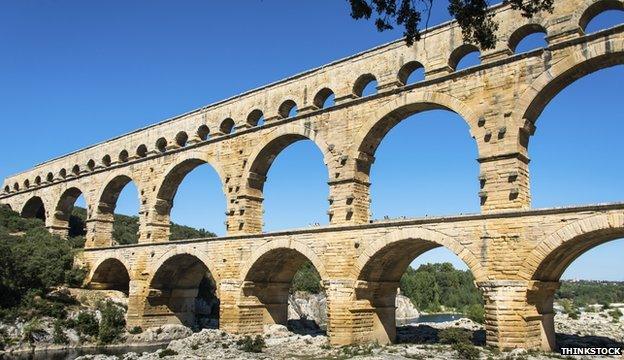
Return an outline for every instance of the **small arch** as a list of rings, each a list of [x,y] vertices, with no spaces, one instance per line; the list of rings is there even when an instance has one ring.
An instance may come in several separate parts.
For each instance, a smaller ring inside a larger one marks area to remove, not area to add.
[[[45,221],[46,217],[45,205],[41,197],[37,196],[33,196],[27,201],[23,207],[21,212],[21,216],[27,218],[37,218]]]
[[[36,186],[37,184],[37,186],[41,184],[41,176],[36,176],[34,182]]]
[[[65,177],[66,179],[67,173],[67,172],[65,168],[62,168],[59,172],[60,177],[64,179]]]
[[[53,182],[54,178],[54,176],[52,172],[48,172],[48,174],[46,176],[46,181],[49,182]]]
[[[508,48],[514,53],[520,53],[539,48],[548,46],[548,43],[546,39],[547,33],[546,29],[541,24],[526,24],[515,30],[508,39]]]
[[[75,165],[73,166],[71,171],[74,176],[76,176],[80,175],[80,169],[79,165]]]
[[[230,134],[233,132],[235,124],[234,120],[231,118],[227,118],[221,122],[219,129],[222,134]]]
[[[136,150],[136,155],[141,158],[143,158],[147,156],[147,146],[143,144],[142,144],[138,146]]]
[[[470,44],[463,44],[455,49],[450,55],[448,64],[450,68],[454,71],[461,70],[470,67],[478,65],[480,61],[478,57],[480,53],[478,47],[474,45]],[[473,55],[476,53],[477,57],[476,59],[473,59]]]
[[[27,179],[25,179],[23,183],[25,189],[29,188],[30,186],[30,181]]]
[[[329,107],[334,106],[334,93],[331,89],[327,88],[322,88],[324,89],[319,90],[315,96],[313,102],[314,106],[319,109],[323,109]]]
[[[119,260],[115,258],[107,258],[99,264],[95,268],[88,284],[88,287],[92,289],[107,290],[115,290],[120,291],[128,295],[129,293],[129,288],[130,278],[129,273],[125,265]]]
[[[376,86],[377,84],[377,80],[375,76],[369,73],[360,76],[354,83],[353,92],[355,96],[359,97],[373,95],[377,92]],[[371,91],[364,91],[368,89]]]
[[[7,193],[11,192],[10,191],[10,186],[8,185],[7,184],[4,188],[4,192]]]
[[[404,64],[400,69],[397,76],[399,81],[402,85],[406,85],[419,82],[425,80],[424,67],[420,62],[416,61],[411,61]]]
[[[13,184],[13,188],[15,191],[19,191],[20,189],[20,187],[18,183],[17,182]]]
[[[264,116],[262,111],[258,109],[255,109],[251,111],[247,117],[247,123],[251,126],[258,126],[263,124],[264,122]]]
[[[188,135],[186,132],[182,131],[175,136],[175,141],[178,146],[182,147],[186,146],[188,139]]]
[[[203,141],[207,140],[209,137],[210,131],[208,126],[206,125],[202,125],[198,127],[197,132],[197,136]]]
[[[90,170],[88,171],[93,171],[95,168],[95,161],[92,159],[90,159],[87,163],[87,168]]]
[[[163,136],[156,141],[155,145],[159,152],[163,153],[166,151],[167,145],[167,141]]]
[[[287,100],[286,100],[279,106],[278,111],[279,116],[284,119],[296,116],[298,112],[297,104],[293,100],[289,99]]]
[[[588,26],[592,20],[598,16],[603,13],[611,10],[615,10],[624,11],[624,2],[617,0],[602,0],[594,3],[587,8],[580,17],[579,21],[579,25],[583,32],[587,33]]]
[[[105,167],[109,167],[111,164],[112,163],[110,155],[105,155],[102,159],[102,163]]]
[[[129,157],[128,151],[126,150],[122,150],[119,154],[118,158],[120,163],[124,163],[128,161]]]

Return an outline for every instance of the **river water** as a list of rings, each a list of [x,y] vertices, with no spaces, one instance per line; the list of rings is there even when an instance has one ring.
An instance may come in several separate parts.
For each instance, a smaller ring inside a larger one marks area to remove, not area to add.
[[[68,360],[72,360],[80,356],[85,355],[105,354],[106,355],[122,355],[129,352],[135,352],[139,353],[146,352],[152,352],[161,348],[165,348],[168,344],[154,344],[156,345],[138,346],[128,346],[93,348],[85,348],[75,349],[59,350],[41,351],[26,353],[22,353],[7,355],[0,355],[0,360]]]

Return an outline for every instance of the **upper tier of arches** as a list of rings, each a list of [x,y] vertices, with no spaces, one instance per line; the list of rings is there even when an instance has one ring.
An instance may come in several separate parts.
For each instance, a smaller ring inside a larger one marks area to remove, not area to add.
[[[416,86],[408,82],[411,73],[424,68],[424,82],[453,72],[463,56],[471,52],[480,50],[473,45],[461,43],[461,33],[448,31],[456,24],[451,23],[431,30],[427,45],[419,43],[412,49],[406,47],[400,42],[395,42],[336,63],[248,93],[216,105],[195,111],[159,125],[161,131],[152,128],[125,136],[103,145],[96,146],[43,165],[36,170],[17,176],[6,183],[3,190],[4,194],[26,191],[69,179],[86,175],[117,165],[131,163],[206,141],[210,141],[211,137],[233,136],[241,130],[257,126],[270,126],[271,121],[303,116],[312,111],[330,111],[348,101],[357,101],[366,85],[372,81],[377,82],[374,91],[383,92],[403,86]],[[572,34],[583,35],[588,23],[604,11],[624,9],[624,0],[575,0],[574,4],[556,5],[553,14],[541,14],[531,19],[526,19],[507,5],[497,6],[492,9],[501,23],[498,46],[493,50],[481,51],[481,59],[483,66],[491,61],[513,56],[516,48],[522,39],[536,32],[545,34],[549,46],[557,42],[571,39],[561,34]],[[325,103],[330,96],[336,100]],[[348,59],[350,66],[343,66]]]

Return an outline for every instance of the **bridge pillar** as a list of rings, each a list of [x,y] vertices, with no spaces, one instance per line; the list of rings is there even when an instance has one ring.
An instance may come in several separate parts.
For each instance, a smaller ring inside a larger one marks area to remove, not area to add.
[[[148,281],[143,279],[131,279],[129,283],[128,305],[127,314],[127,327],[132,328],[136,326],[140,326],[144,329],[150,326],[148,321],[144,316],[144,312],[147,294],[149,289]]]
[[[529,171],[528,167],[529,159],[523,154],[517,152],[515,153],[504,153],[481,157],[477,160],[480,164],[480,173],[479,177],[480,185],[480,190],[479,194],[481,205],[481,212],[486,213],[502,210],[521,209],[528,209],[530,206],[529,177]]]
[[[87,219],[86,222],[86,237],[85,248],[109,247],[113,245],[112,240],[113,225],[114,221],[112,215],[106,215],[99,218]]]
[[[494,280],[476,283],[482,291],[485,301],[485,313],[486,341],[488,345],[496,347],[502,350],[507,350],[516,348],[554,350],[555,346],[554,315],[552,305],[554,294],[559,285],[555,282],[539,282],[519,280]]]
[[[330,224],[341,224],[352,223],[359,224],[368,222],[370,217],[370,183],[362,181],[358,179],[342,179],[328,182],[330,189],[330,194],[328,199],[329,203],[329,208],[328,212]]]

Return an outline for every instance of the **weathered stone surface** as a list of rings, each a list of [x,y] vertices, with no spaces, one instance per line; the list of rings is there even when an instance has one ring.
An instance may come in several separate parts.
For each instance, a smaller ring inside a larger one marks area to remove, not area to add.
[[[0,201],[25,216],[43,216],[50,231],[66,236],[73,203],[82,193],[88,206],[87,248],[77,260],[89,268],[88,286],[128,292],[128,323],[146,328],[171,323],[193,323],[198,283],[208,271],[215,280],[220,301],[220,328],[235,333],[260,333],[265,325],[288,322],[288,285],[298,267],[310,260],[320,273],[327,295],[327,330],[332,344],[395,341],[395,297],[400,276],[415,257],[434,247],[445,246],[467,264],[484,293],[486,304],[486,331],[488,344],[502,348],[554,348],[552,294],[559,278],[572,259],[596,245],[624,235],[624,204],[536,210],[530,209],[529,162],[529,137],[536,131],[535,122],[550,99],[575,79],[605,67],[624,63],[624,25],[591,34],[583,33],[588,20],[603,10],[622,7],[622,1],[559,0],[553,12],[527,19],[504,3],[491,9],[501,26],[497,48],[481,53],[481,65],[454,72],[459,57],[472,47],[464,43],[455,22],[426,31],[426,40],[408,48],[402,41],[393,42],[111,140],[44,163],[4,180]],[[453,110],[465,119],[478,152],[480,215],[370,221],[370,171],[377,146],[392,127],[413,113],[438,108]],[[263,186],[274,158],[289,145],[305,138],[314,142],[321,152],[329,174],[328,226],[263,234]],[[177,189],[187,173],[205,162],[214,167],[221,180],[227,204],[223,204],[228,237],[169,243],[170,212]],[[132,180],[140,192],[140,245],[113,248],[112,225],[117,195]],[[548,48],[513,55],[517,42],[538,28],[547,32]],[[425,68],[425,81],[405,85],[406,73],[421,65]],[[361,96],[366,81],[378,81],[377,95]],[[319,100],[330,92],[334,92],[337,105],[321,109]],[[294,102],[301,111],[292,118],[286,114]],[[262,113],[266,123],[256,125]]]

